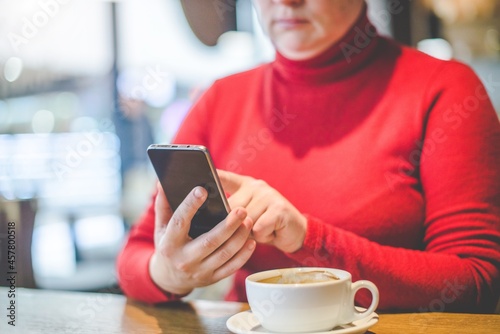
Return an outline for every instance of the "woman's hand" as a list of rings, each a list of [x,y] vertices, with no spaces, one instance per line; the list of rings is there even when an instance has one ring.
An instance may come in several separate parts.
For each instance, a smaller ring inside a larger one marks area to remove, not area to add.
[[[202,205],[208,195],[203,187],[195,187],[173,213],[160,185],[158,191],[155,204],[155,230],[154,235],[155,251],[150,260],[149,269],[152,280],[161,288],[166,291],[177,294],[187,294],[195,288],[212,284],[232,274],[244,265],[255,249],[255,241],[249,238],[252,227],[252,220],[247,215],[246,210],[240,207],[231,211],[224,221],[219,224],[210,231],[193,240],[188,235],[191,221],[198,208]]]
[[[244,207],[247,211],[253,222],[252,235],[257,242],[272,245],[284,252],[294,252],[301,248],[305,237],[307,225],[307,218],[300,213],[293,205],[276,190],[263,181],[229,172],[218,170],[218,174],[224,189],[231,195],[228,200],[231,207]]]

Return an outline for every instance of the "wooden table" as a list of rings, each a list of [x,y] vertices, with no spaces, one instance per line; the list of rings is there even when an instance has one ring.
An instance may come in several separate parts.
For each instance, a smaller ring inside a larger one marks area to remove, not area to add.
[[[248,309],[248,305],[243,303],[204,301],[194,301],[157,306],[151,306],[130,300],[120,295],[51,291],[16,288],[16,299],[8,298],[8,288],[0,288],[0,333],[57,333],[86,334],[136,333],[203,334],[230,334],[225,324],[227,319],[234,314]],[[371,328],[369,333],[381,334],[388,333],[465,333],[500,333],[500,315],[447,314],[443,313],[415,313],[411,314],[381,314],[379,322]],[[15,327],[8,324],[9,318],[7,308],[11,300],[15,300]]]

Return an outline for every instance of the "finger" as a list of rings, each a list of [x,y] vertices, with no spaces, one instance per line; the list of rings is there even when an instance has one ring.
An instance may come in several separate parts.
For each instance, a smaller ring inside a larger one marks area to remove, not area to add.
[[[209,269],[213,270],[220,267],[232,259],[233,256],[242,248],[245,243],[249,238],[251,229],[253,224],[250,218],[246,217],[245,219],[235,232],[219,247],[206,258],[203,262],[203,267]]]
[[[243,222],[231,237],[202,262],[200,269],[202,271],[212,272],[212,278],[215,280],[219,280],[229,275],[241,267],[246,262],[253,251],[256,241],[249,239],[250,233],[253,223],[251,219],[247,216]]]
[[[192,220],[197,211],[203,204],[207,197],[207,191],[202,187],[197,186],[185,198],[174,212],[167,226],[166,237],[168,242],[174,244],[184,244],[187,238],[189,240],[188,234]]]
[[[217,172],[222,185],[223,189],[231,195],[236,192],[240,189],[245,179],[246,178],[242,176],[234,173],[218,169]]]
[[[221,170],[218,170],[219,177],[221,181],[223,187],[230,195],[228,199],[229,206],[232,208],[239,207],[245,207],[251,202],[252,198],[252,191],[244,191],[244,189],[249,189],[243,187],[243,183],[246,177],[233,173]]]
[[[235,194],[233,201],[238,202],[246,209],[248,214],[253,221],[253,222],[257,222],[260,217],[268,208],[270,203],[268,198],[258,193],[253,193],[255,192],[248,193],[242,190]],[[230,200],[233,196],[228,199]]]
[[[161,184],[158,181],[157,186],[157,192],[155,200],[155,229],[160,230],[165,228],[173,212],[167,200]]]
[[[213,278],[216,282],[233,274],[243,266],[250,258],[254,251],[256,247],[256,241],[251,239],[247,239],[244,244],[234,256],[228,261],[214,271]]]
[[[278,217],[274,214],[270,213],[269,211],[265,211],[255,222],[252,228],[252,234],[254,238],[257,242],[266,244],[271,243],[276,237],[276,229]]]
[[[228,214],[228,216],[222,222],[218,224],[210,231],[201,235],[186,246],[189,253],[197,256],[199,262],[209,256],[232,236],[244,222],[247,215],[246,210],[242,208],[236,208]],[[251,225],[248,229],[248,233],[250,233]]]
[[[246,209],[252,200],[252,194],[251,192],[243,191],[243,189],[241,190],[236,192],[231,195],[228,199],[229,206],[232,208],[242,207]]]

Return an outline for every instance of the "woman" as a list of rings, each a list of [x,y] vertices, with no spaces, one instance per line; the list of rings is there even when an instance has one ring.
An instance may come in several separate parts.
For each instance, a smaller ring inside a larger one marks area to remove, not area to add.
[[[500,125],[486,91],[474,73],[466,66],[454,61],[440,61],[379,36],[367,18],[365,2],[360,0],[254,0],[262,24],[277,50],[276,61],[215,82],[189,113],[175,139],[176,143],[203,144],[211,151],[232,210],[226,220],[211,231],[192,241],[187,235],[190,219],[207,196],[203,188],[195,188],[174,214],[160,189],[154,202],[132,231],[118,262],[120,285],[129,296],[153,303],[179,299],[194,288],[208,285],[235,273],[234,285],[226,298],[230,300],[245,300],[244,278],[252,272],[273,268],[297,266],[325,266],[351,271],[354,280],[365,279],[373,281],[380,289],[379,310],[490,312],[499,296],[500,227]],[[369,296],[360,291],[356,296],[358,305],[367,305]]]

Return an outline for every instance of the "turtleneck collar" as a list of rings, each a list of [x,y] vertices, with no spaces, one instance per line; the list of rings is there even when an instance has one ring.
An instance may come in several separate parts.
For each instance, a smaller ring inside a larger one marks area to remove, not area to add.
[[[366,3],[357,20],[344,36],[340,40],[325,51],[317,56],[306,60],[290,60],[278,52],[276,54],[276,59],[272,64],[275,74],[287,82],[306,83],[324,83],[338,80],[354,72],[367,63],[375,51],[379,38],[376,28],[372,25],[367,16],[367,7]]]

